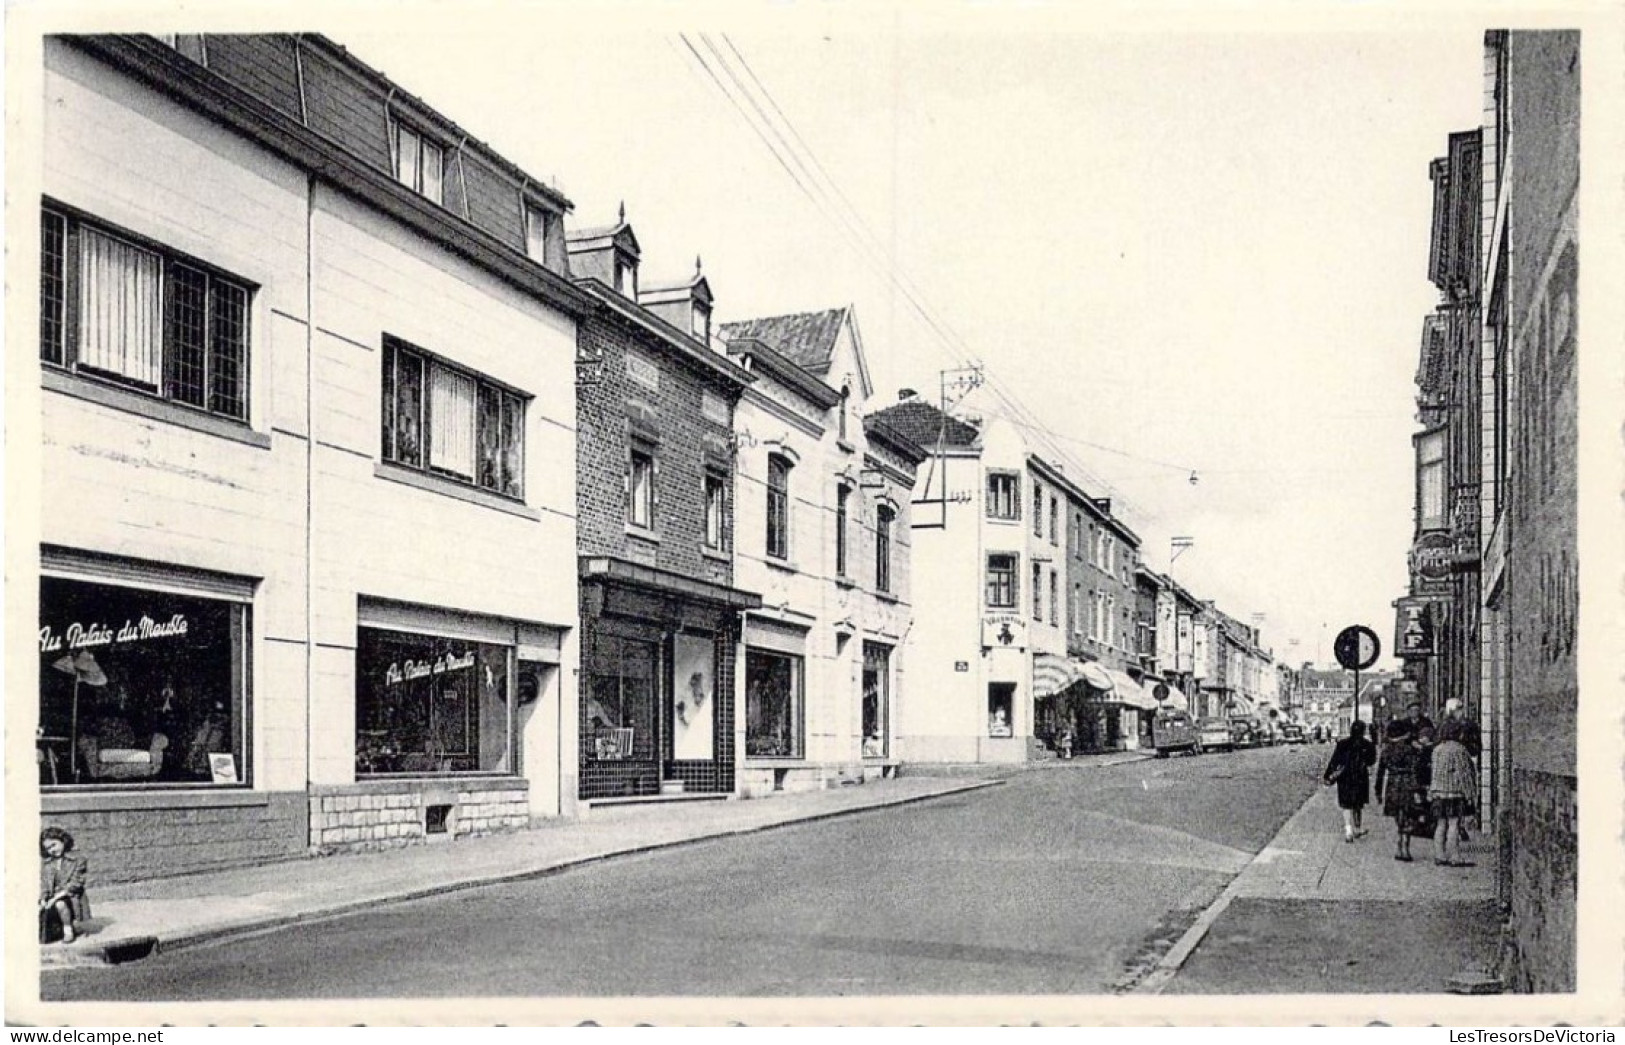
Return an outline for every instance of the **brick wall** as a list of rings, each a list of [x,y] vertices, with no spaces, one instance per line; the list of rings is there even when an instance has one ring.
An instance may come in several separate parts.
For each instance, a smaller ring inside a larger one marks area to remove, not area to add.
[[[622,557],[670,571],[723,584],[732,583],[731,555],[705,555],[703,548],[707,448],[715,465],[727,464],[728,503],[724,529],[730,532],[733,513],[732,428],[732,392],[721,396],[729,405],[729,424],[718,424],[702,416],[704,382],[691,366],[675,362],[653,339],[614,319],[599,316],[583,321],[577,338],[581,356],[602,359],[600,381],[578,387],[577,502],[580,554]],[[627,534],[629,465],[633,413],[640,415],[640,424],[657,429],[654,521],[658,544]],[[628,348],[659,367],[658,392],[628,378]],[[731,531],[724,539],[724,549],[733,547]],[[641,403],[649,412],[627,403]]]
[[[145,801],[146,809],[119,808],[147,796],[109,796],[102,808],[46,813],[44,823],[65,829],[75,838],[75,849],[89,860],[90,891],[93,898],[96,884],[124,882],[300,857],[306,853],[306,813],[304,792],[274,792],[251,804],[179,805],[164,807]]]
[[[1508,988],[1519,992],[1542,993],[1574,990],[1576,981],[1577,829],[1577,795],[1575,778],[1513,767],[1501,841],[1501,855],[1513,901],[1513,957],[1510,969],[1504,970]]]
[[[1511,142],[1518,160],[1508,184],[1512,258],[1507,326],[1512,339],[1510,367],[1512,374],[1506,589],[1509,622],[1506,738],[1510,786],[1506,800],[1507,869],[1502,882],[1512,909],[1515,985],[1534,992],[1574,990],[1577,831],[1575,813],[1578,683],[1576,653],[1579,570],[1577,551],[1577,335],[1578,33],[1511,33]]]

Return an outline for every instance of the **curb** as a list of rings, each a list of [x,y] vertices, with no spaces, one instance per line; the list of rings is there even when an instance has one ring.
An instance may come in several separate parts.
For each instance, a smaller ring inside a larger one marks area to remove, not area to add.
[[[726,829],[668,841],[624,847],[513,872],[442,883],[388,896],[348,902],[287,914],[181,931],[169,937],[146,935],[117,937],[77,952],[71,958],[59,951],[67,961],[41,960],[40,975],[59,970],[113,965],[232,937],[272,931],[294,925],[336,917],[389,904],[407,902],[465,890],[543,878],[618,858],[674,849],[720,838],[746,836],[788,827],[925,802],[1003,785],[1004,779],[971,781],[929,794],[902,797],[868,805],[817,813],[765,824]],[[113,952],[141,952],[130,958],[114,958]]]
[[[1127,994],[1159,994],[1178,973],[1240,890],[1240,884],[1246,873],[1261,861],[1264,853],[1272,851],[1289,824],[1313,802],[1319,793],[1318,789],[1309,794],[1296,810],[1289,814],[1275,834],[1230,881],[1220,893],[1203,911],[1174,945]]]

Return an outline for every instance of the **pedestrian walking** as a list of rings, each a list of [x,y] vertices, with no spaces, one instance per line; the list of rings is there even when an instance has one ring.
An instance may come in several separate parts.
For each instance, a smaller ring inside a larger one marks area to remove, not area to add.
[[[40,943],[47,943],[59,939],[65,944],[74,942],[79,927],[90,915],[89,902],[85,889],[88,864],[84,857],[73,853],[74,841],[68,831],[55,827],[45,827],[40,834],[40,849],[42,858],[40,902]]]
[[[1440,742],[1432,751],[1428,794],[1432,812],[1437,822],[1435,833],[1436,850],[1435,861],[1438,866],[1471,867],[1472,863],[1461,859],[1459,830],[1460,822],[1472,812],[1472,796],[1476,789],[1476,776],[1468,750],[1462,739],[1463,729],[1460,723],[1448,720],[1439,732]]]
[[[1397,838],[1395,859],[1404,862],[1412,861],[1410,842],[1427,796],[1421,785],[1421,763],[1427,756],[1417,743],[1417,738],[1409,720],[1400,719],[1388,723],[1387,737],[1378,761],[1375,779],[1375,796],[1382,804],[1384,814],[1395,820]]]
[[[1351,723],[1348,736],[1338,741],[1323,775],[1324,784],[1337,786],[1338,803],[1343,813],[1345,841],[1350,842],[1367,833],[1362,824],[1363,809],[1369,800],[1371,768],[1376,761],[1375,747],[1366,737],[1366,724],[1359,719]]]
[[[1462,701],[1458,698],[1451,698],[1445,703],[1444,714],[1446,723],[1455,723],[1461,742],[1466,749],[1469,756],[1476,763],[1482,753],[1482,732],[1477,722],[1467,715]],[[1457,822],[1457,837],[1460,842],[1466,843],[1470,838],[1465,817]]]

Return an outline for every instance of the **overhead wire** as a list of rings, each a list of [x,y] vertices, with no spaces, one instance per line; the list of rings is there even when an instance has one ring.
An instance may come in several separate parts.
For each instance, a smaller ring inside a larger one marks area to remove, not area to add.
[[[981,362],[965,340],[923,300],[924,294],[907,276],[802,137],[732,39],[723,33],[721,38],[746,76],[785,129],[781,132],[720,49],[703,33],[700,39],[778,143],[768,139],[685,35],[680,34],[694,57],[750,127],[786,169],[802,192],[827,216],[839,222],[846,232],[846,237],[897,290],[940,342],[935,346],[957,365]],[[1012,422],[1032,434],[1047,436],[1055,434],[1001,378],[986,371],[984,364],[984,381]],[[1042,437],[1049,454],[1109,494],[1118,494],[1110,482],[1063,448]],[[801,170],[800,176],[790,171],[781,148]],[[821,203],[806,186],[810,181],[824,199]],[[1133,504],[1125,504],[1132,511],[1156,517]]]

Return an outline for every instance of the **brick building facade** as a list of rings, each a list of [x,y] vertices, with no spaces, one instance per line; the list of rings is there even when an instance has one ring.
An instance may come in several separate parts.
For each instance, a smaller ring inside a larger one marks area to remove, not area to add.
[[[1483,241],[1485,301],[1483,334],[1485,479],[1482,575],[1485,623],[1483,685],[1496,747],[1485,769],[1501,780],[1501,891],[1512,913],[1514,989],[1543,992],[1574,990],[1576,977],[1577,827],[1577,618],[1579,574],[1577,554],[1577,333],[1580,33],[1493,31],[1486,35]]]
[[[582,652],[578,699],[578,794],[587,802],[677,793],[726,795],[734,791],[735,671],[741,611],[760,605],[759,597],[733,587],[735,475],[734,410],[751,376],[708,346],[710,286],[698,273],[684,285],[639,287],[637,238],[624,219],[613,227],[576,230],[568,235],[572,272],[600,307],[579,326],[577,377],[577,494]]]

